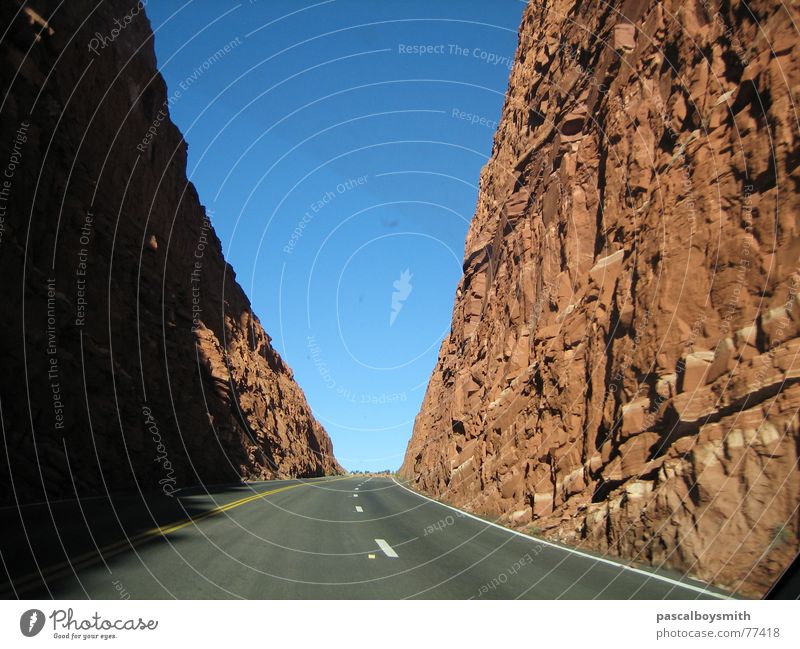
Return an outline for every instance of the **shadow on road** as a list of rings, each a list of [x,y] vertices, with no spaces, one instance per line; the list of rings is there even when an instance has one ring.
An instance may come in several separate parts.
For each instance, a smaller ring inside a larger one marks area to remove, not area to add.
[[[59,597],[58,580],[65,574],[71,574],[71,565],[95,564],[103,567],[103,560],[127,552],[144,543],[166,543],[163,535],[146,535],[151,530],[207,514],[221,505],[254,493],[253,487],[245,484],[191,487],[169,497],[162,494],[129,494],[95,497],[82,500],[66,500],[0,508],[0,554],[4,577],[0,586],[0,598],[46,599]],[[180,542],[180,535],[169,535],[170,542]]]

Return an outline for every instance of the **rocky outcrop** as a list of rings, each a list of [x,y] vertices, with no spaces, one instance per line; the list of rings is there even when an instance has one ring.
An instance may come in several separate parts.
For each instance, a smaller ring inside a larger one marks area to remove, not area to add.
[[[0,5],[1,24],[10,26],[0,42],[2,97],[0,132],[1,197],[0,275],[3,279],[3,308],[0,312],[0,350],[3,360],[0,400],[6,458],[0,470],[0,494],[5,501],[63,497],[134,488],[168,493],[187,484],[289,476],[319,476],[340,471],[328,436],[314,418],[290,370],[273,348],[222,253],[221,245],[192,184],[185,177],[187,146],[170,119],[166,85],[157,70],[150,25],[137,3],[120,0],[63,3],[35,0]]]
[[[443,344],[400,472],[419,488],[451,502],[545,536],[632,561],[676,568],[696,577],[751,596],[764,590],[798,550],[800,489],[798,465],[800,386],[799,222],[800,138],[794,105],[800,82],[800,51],[793,25],[800,17],[796,8],[766,1],[735,3],[630,0],[605,4],[554,0],[530,2],[523,16],[516,59],[491,157],[481,175],[478,204],[466,241],[463,277],[457,289],[451,332]]]

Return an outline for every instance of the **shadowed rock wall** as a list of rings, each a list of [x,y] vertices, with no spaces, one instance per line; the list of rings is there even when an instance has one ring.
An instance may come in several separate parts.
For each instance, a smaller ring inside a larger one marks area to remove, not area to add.
[[[313,416],[290,370],[275,350],[223,256],[218,238],[192,184],[186,178],[186,144],[168,116],[167,89],[157,69],[149,21],[135,3],[119,0],[59,3],[33,0],[22,9],[15,1],[0,4],[1,24],[11,26],[0,44],[2,101],[0,128],[0,164],[3,168],[0,274],[3,281],[0,347],[3,360],[0,393],[6,460],[0,463],[0,497],[5,501],[63,497],[132,488],[169,491],[187,484],[285,476],[317,476],[340,472],[329,438]]]

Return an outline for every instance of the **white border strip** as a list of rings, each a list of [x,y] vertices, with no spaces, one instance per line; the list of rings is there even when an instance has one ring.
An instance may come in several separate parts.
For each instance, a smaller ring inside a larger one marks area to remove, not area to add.
[[[553,543],[538,537],[531,536],[518,531],[484,519],[410,489],[392,477],[393,482],[408,492],[482,523],[521,537],[529,541],[541,543],[550,547],[581,556],[597,562],[603,563],[630,571],[651,578],[666,582],[678,587],[683,588],[719,599],[726,600],[734,599],[726,595],[721,594],[658,574],[633,567],[603,557],[599,557],[574,549]]]

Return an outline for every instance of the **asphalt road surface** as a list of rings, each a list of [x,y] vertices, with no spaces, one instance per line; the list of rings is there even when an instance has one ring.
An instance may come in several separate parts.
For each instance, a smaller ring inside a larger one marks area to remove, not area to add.
[[[310,598],[314,599],[427,598],[473,599],[554,598],[585,599],[597,598],[696,599],[725,597],[724,593],[676,575],[628,567],[590,553],[559,547],[470,516],[415,493],[388,477],[353,477],[265,482],[182,491],[177,498],[148,501],[126,498],[67,501],[23,508],[22,519],[16,510],[0,511],[0,523],[8,530],[9,518],[15,518],[20,532],[0,540],[3,567],[11,579],[1,586],[3,597],[46,598]]]

